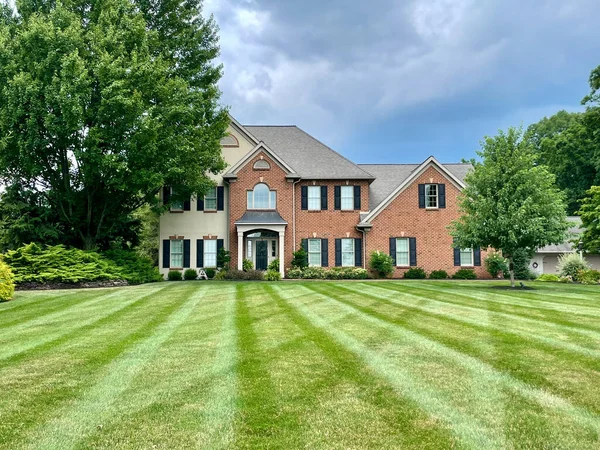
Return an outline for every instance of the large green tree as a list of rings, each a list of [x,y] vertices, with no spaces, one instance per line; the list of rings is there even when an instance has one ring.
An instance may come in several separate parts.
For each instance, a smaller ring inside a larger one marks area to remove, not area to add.
[[[587,191],[587,196],[583,199],[581,209],[577,212],[580,214],[584,230],[580,238],[584,249],[591,253],[600,253],[600,186],[593,186]]]
[[[175,188],[170,201],[180,201],[193,195],[201,195],[212,183],[208,175],[224,169],[219,142],[225,132],[228,121],[227,113],[220,105],[217,85],[222,69],[215,61],[219,51],[216,25],[212,19],[203,19],[200,0],[173,1],[121,0],[68,0],[61,2],[42,0],[19,0],[16,16],[5,6],[0,11],[0,176],[6,185],[19,184],[29,186],[42,195],[59,217],[66,234],[74,236],[77,245],[87,248],[103,245],[127,232],[132,212],[143,205],[153,202],[160,187],[167,184]]]
[[[530,143],[524,139],[521,129],[509,128],[507,132],[500,131],[497,136],[484,138],[481,150],[477,152],[481,159],[465,179],[467,186],[463,191],[459,200],[462,216],[451,224],[450,231],[455,240],[455,244],[463,248],[492,248],[500,251],[509,261],[511,284],[514,288],[514,268],[513,259],[517,251],[522,250],[531,251],[549,244],[558,244],[565,239],[568,226],[565,209],[564,194],[555,186],[555,176],[544,167],[535,163],[535,155]]]

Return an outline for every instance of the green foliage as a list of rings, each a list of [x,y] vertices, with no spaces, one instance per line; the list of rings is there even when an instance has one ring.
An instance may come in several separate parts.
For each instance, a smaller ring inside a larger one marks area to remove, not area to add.
[[[535,249],[550,244],[558,244],[564,241],[568,227],[565,210],[564,196],[555,185],[555,176],[549,172],[545,166],[536,165],[535,156],[532,145],[525,140],[520,129],[510,128],[507,132],[500,131],[496,137],[486,137],[478,154],[482,159],[466,177],[466,186],[459,198],[459,205],[462,216],[451,224],[449,228],[457,246],[464,248],[480,247],[499,249],[506,258],[513,260],[516,252],[523,249]],[[513,276],[510,283],[514,285]]]
[[[448,273],[444,270],[435,270],[431,272],[429,276],[430,279],[445,279],[449,278],[449,277]]]
[[[258,281],[260,280],[264,280],[265,272],[256,270],[241,271],[233,268],[229,270],[219,272],[219,274],[223,273],[222,277],[226,280],[254,280]]]
[[[183,276],[184,279],[189,281],[190,280],[196,280],[198,276],[198,274],[195,269],[194,269],[189,268],[184,271]]]
[[[138,243],[135,248],[136,253],[141,257],[151,260],[154,266],[158,266],[158,255],[159,255],[157,242],[159,242],[159,230],[160,216],[156,210],[147,205],[145,205],[133,213],[134,217],[139,220],[140,224],[138,239]]]
[[[596,253],[600,253],[600,185],[598,186],[593,186],[586,192],[586,196],[582,201],[581,209],[577,212],[580,214],[582,223],[584,230],[580,237],[580,238],[583,243],[583,248],[589,252]]]
[[[535,280],[543,282],[559,282],[560,278],[558,275],[554,274],[542,274]]]
[[[206,274],[209,279],[213,279],[215,276],[217,272],[216,271],[214,268],[206,268],[205,271]]]
[[[292,268],[287,271],[286,277],[290,279],[301,279],[302,277],[302,269],[300,268]]]
[[[415,267],[408,269],[404,274],[404,278],[407,279],[425,279],[426,277],[426,273],[424,269],[419,267]]]
[[[252,262],[250,259],[244,258],[242,263],[242,267],[244,272],[248,272],[254,269],[254,267]]]
[[[530,261],[533,256],[534,252],[524,249],[520,249],[514,252],[513,259],[513,265],[514,275],[515,279],[524,280],[530,279],[534,279],[538,276],[533,273],[529,268]],[[509,277],[510,275],[508,266],[504,272],[504,277]]]
[[[280,281],[281,279],[281,275],[279,271],[278,270],[274,270],[268,269],[270,270],[267,270],[264,276],[264,279],[268,281]]]
[[[578,277],[579,277],[580,272],[589,270],[590,268],[589,264],[584,258],[579,255],[579,253],[574,252],[572,253],[567,253],[563,254],[558,257],[557,269],[561,277],[570,277],[574,281],[579,281]]]
[[[226,270],[228,270],[230,266],[231,257],[230,252],[223,247],[221,247],[218,252],[217,255],[217,267]]]
[[[170,270],[167,275],[168,280],[171,281],[180,281],[183,279],[181,271],[175,270]]]
[[[279,272],[280,268],[279,262],[279,258],[275,259],[268,265],[268,270],[272,271]]]
[[[559,282],[562,283],[573,283],[573,278],[570,276],[563,276],[559,278]]]
[[[370,259],[369,266],[373,273],[375,273],[377,277],[382,278],[389,277],[393,273],[394,269],[394,265],[393,260],[391,256],[383,252],[379,251],[375,251],[371,253]]]
[[[117,265],[120,274],[125,280],[132,284],[136,284],[160,281],[163,279],[157,267],[150,258],[138,255],[140,254],[133,251],[112,249],[101,254]]]
[[[294,252],[293,253],[293,258],[291,264],[292,268],[298,268],[303,269],[307,267],[308,267],[308,255],[305,249],[301,246],[300,247],[300,248]]]
[[[143,204],[153,204],[156,194],[163,185],[173,186],[176,192],[171,201],[180,201],[196,194],[201,195],[213,184],[209,176],[224,169],[219,143],[229,122],[227,111],[220,106],[218,83],[222,68],[215,63],[219,53],[216,23],[202,14],[201,0],[155,2],[118,0],[100,0],[90,3],[22,0],[17,3],[17,14],[0,22],[0,170],[8,187],[21,182],[47,198],[52,215],[60,219],[59,228],[76,239],[75,244],[86,249],[103,247],[118,237],[131,243],[132,213]]]
[[[578,281],[584,284],[592,284],[592,285],[600,283],[600,271],[591,269],[587,270],[583,270],[579,272],[577,277]]]
[[[0,258],[0,301],[7,301],[11,299],[14,294],[15,286],[15,282],[13,273],[8,264],[7,264],[2,260]]]
[[[335,267],[324,270],[324,279],[335,279],[339,280],[346,279],[365,279],[369,278],[368,270],[358,267]]]
[[[504,273],[502,272],[508,271],[508,266],[506,262],[506,259],[496,252],[490,252],[484,260],[484,265],[487,271],[493,278],[497,277],[499,273]]]
[[[478,278],[477,277],[475,271],[472,269],[460,269],[452,275],[452,279],[470,280]]]
[[[226,280],[228,270],[221,270],[215,273],[214,280],[218,280],[221,281]]]
[[[324,279],[325,275],[326,269],[325,269],[321,267],[307,267],[302,270],[302,278],[305,279]]]

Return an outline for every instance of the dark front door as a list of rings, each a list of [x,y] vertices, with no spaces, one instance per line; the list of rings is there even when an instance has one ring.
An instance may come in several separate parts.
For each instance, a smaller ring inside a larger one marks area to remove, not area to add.
[[[268,262],[268,241],[261,240],[256,242],[256,270],[267,270]]]

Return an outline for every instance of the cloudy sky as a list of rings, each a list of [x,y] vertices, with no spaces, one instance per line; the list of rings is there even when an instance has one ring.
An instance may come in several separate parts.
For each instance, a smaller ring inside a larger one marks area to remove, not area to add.
[[[296,124],[356,162],[420,162],[431,154],[446,163],[472,157],[482,138],[510,125],[529,124],[561,109],[581,110],[580,100],[588,91],[587,81],[591,70],[600,64],[600,0],[373,0],[205,0],[205,13],[214,15],[220,28],[221,46],[225,75],[221,82],[224,103],[230,106],[232,115],[245,124]]]

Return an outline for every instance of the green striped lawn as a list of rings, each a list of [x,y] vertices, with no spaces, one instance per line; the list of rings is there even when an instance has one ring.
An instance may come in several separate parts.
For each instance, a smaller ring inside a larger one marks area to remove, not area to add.
[[[14,300],[0,305],[0,449],[137,448],[475,448],[600,448],[600,291],[599,287],[533,283],[535,290],[501,290],[486,282],[314,282],[236,283],[199,281],[160,283],[126,288],[41,292],[18,292]]]

